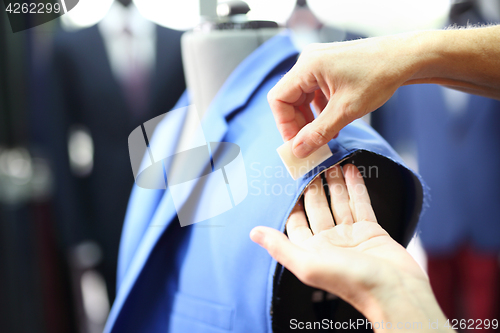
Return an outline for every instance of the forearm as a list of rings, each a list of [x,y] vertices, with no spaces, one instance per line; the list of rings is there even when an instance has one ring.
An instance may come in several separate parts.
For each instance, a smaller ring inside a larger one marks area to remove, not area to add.
[[[416,55],[408,67],[410,75],[405,84],[428,83],[439,84],[463,91],[493,98],[500,99],[500,26],[492,26],[490,27],[469,29],[430,31],[409,35],[408,51]]]

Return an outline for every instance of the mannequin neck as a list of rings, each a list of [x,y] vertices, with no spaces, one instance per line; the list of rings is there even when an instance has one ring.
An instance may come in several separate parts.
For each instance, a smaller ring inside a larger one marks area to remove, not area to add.
[[[201,31],[194,31],[186,32],[182,37],[182,56],[186,81],[192,100],[201,119],[215,96],[232,71],[249,55],[263,43],[283,30],[276,28],[263,28],[261,29],[233,30],[216,30],[207,32]]]
[[[132,2],[132,0],[117,0],[119,3],[125,7],[129,7]]]

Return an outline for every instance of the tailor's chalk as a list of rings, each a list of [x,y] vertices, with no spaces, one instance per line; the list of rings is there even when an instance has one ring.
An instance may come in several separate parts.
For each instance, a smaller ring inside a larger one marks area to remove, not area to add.
[[[292,149],[292,144],[293,140],[289,140],[276,149],[285,166],[288,171],[293,179],[296,180],[307,173],[320,164],[333,155],[328,145],[321,146],[320,148],[307,157],[302,159],[298,158],[293,154]]]

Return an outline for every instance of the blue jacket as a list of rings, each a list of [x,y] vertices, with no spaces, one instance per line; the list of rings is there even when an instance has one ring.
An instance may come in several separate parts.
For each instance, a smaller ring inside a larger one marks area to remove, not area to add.
[[[168,190],[150,190],[134,187],[131,197],[122,235],[119,260],[117,297],[110,313],[105,332],[266,332],[288,330],[289,321],[295,315],[309,318],[315,313],[311,301],[311,289],[299,282],[278,264],[260,247],[249,239],[249,231],[259,224],[283,230],[287,217],[306,186],[322,170],[342,162],[352,162],[365,171],[367,184],[377,216],[381,224],[401,243],[408,242],[419,219],[426,196],[423,184],[419,177],[406,167],[388,144],[373,130],[359,120],[342,130],[339,137],[329,143],[333,156],[297,181],[292,181],[275,150],[282,142],[266,98],[268,92],[296,61],[297,53],[286,33],[277,36],[263,44],[240,64],[227,80],[212,103],[203,122],[206,140],[212,142],[233,142],[241,148],[248,181],[248,196],[231,210],[205,221],[181,228]],[[172,123],[164,122],[159,125],[153,139],[166,143],[175,141],[178,131]],[[177,106],[186,105],[187,99],[185,95]]]

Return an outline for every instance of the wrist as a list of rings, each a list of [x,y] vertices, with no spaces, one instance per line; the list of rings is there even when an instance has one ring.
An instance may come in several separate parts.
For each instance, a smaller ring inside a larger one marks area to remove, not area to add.
[[[384,57],[391,56],[394,67],[386,73],[395,77],[395,81],[399,86],[412,83],[415,81],[420,81],[427,78],[434,68],[439,66],[440,59],[439,48],[440,31],[418,31],[389,36],[385,37],[381,37],[380,49]]]
[[[393,283],[384,283],[380,288],[375,288],[371,291],[370,296],[361,311],[373,325],[375,332],[382,332],[396,328],[400,331],[405,332],[424,331],[442,332],[453,331],[443,327],[446,323],[446,319],[437,302],[427,279],[418,278],[411,276],[405,276],[395,271]]]
[[[406,78],[406,83],[428,83],[425,81],[436,77],[437,73],[439,77],[440,72],[443,67],[443,62],[446,61],[446,57],[443,53],[442,45],[446,36],[443,35],[444,31],[437,30],[435,31],[429,31],[415,32],[407,34],[408,41],[404,50],[408,55],[408,74]]]

